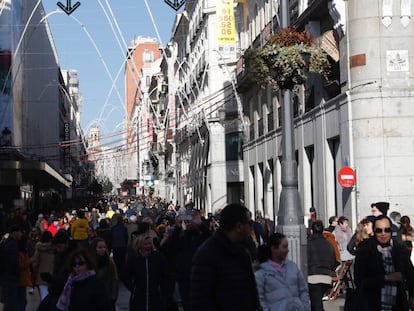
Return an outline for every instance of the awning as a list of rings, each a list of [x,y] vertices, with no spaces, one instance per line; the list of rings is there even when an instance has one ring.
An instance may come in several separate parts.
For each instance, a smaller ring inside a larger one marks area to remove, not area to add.
[[[51,166],[44,162],[33,160],[23,159],[25,160],[0,160],[0,186],[26,185],[28,184],[35,185],[41,189],[46,189],[55,188],[53,189],[67,188],[71,187],[71,181],[68,180],[55,170]]]

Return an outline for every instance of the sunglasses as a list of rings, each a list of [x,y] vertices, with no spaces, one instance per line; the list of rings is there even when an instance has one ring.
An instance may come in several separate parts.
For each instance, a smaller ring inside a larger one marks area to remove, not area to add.
[[[85,265],[86,262],[84,261],[77,261],[73,263],[73,267],[81,266]]]
[[[386,227],[388,228],[375,228],[375,233],[379,233],[378,234],[385,232],[383,233],[391,233],[391,231],[392,231],[390,227]]]

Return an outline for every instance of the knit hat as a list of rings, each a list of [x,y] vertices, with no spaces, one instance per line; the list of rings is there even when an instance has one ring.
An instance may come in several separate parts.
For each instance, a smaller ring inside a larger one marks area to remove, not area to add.
[[[377,202],[376,201],[375,206],[384,216],[387,216],[387,212],[389,208],[389,205],[391,205],[387,202]]]

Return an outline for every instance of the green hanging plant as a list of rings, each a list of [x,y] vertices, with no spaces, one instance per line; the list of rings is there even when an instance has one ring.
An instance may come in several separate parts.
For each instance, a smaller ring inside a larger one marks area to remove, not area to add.
[[[263,47],[254,49],[250,49],[245,52],[244,56],[247,69],[253,81],[262,86],[269,86],[273,88],[286,89],[291,89],[296,85],[305,83],[309,72],[311,72],[322,75],[326,80],[329,73],[330,65],[327,54],[321,49],[315,46],[313,37],[306,31],[298,32],[292,27],[288,27],[273,35]]]

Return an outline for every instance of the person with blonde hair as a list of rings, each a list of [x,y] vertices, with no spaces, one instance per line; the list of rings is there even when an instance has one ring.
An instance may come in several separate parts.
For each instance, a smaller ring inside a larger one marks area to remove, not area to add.
[[[165,304],[166,292],[166,286],[168,281],[167,272],[167,262],[164,256],[154,248],[152,237],[146,234],[141,234],[136,237],[132,247],[128,251],[124,268],[121,272],[121,279],[127,288],[131,293],[129,304],[131,311],[146,310],[162,311],[166,309]]]
[[[355,256],[356,254],[357,248],[358,246],[362,241],[367,239],[374,235],[373,230],[373,225],[371,221],[367,218],[363,218],[358,224],[356,230],[354,234],[351,238],[347,246],[347,250],[353,255]]]

